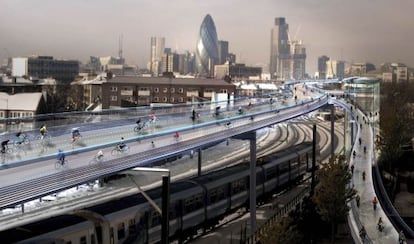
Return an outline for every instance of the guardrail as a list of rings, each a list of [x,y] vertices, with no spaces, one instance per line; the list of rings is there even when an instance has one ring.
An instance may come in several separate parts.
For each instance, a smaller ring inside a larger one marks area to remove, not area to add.
[[[310,191],[310,187],[306,187],[301,191],[292,199],[288,202],[271,217],[252,234],[247,238],[246,239],[241,241],[241,243],[254,244],[259,242],[262,235],[269,232],[274,224],[289,213],[294,209],[295,209],[298,204],[307,196]]]
[[[105,164],[105,168],[100,165],[97,167],[85,166],[73,169],[69,169],[55,173],[51,175],[18,183],[0,188],[0,195],[2,195],[2,199],[0,199],[0,209],[2,209],[23,203],[66,189],[106,176],[126,170],[138,166],[142,166],[177,155],[187,151],[193,150],[218,141],[251,131],[257,130],[275,124],[294,118],[298,117],[305,113],[315,110],[323,106],[327,103],[327,97],[326,97],[311,102],[311,104],[303,104],[292,107],[291,110],[281,114],[243,125],[227,129],[193,139],[187,140],[162,147],[158,147],[148,151],[136,155],[132,155],[122,158],[111,160]],[[168,132],[163,132],[158,135],[162,135]],[[272,113],[273,111],[266,113]]]

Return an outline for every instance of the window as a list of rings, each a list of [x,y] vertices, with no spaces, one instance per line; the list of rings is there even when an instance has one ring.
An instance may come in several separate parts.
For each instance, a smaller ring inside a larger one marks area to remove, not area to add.
[[[123,223],[119,223],[118,226],[117,232],[118,240],[120,240],[124,238],[125,238],[125,224]]]
[[[167,97],[163,97],[163,102],[167,102],[168,101]]]
[[[111,101],[117,101],[117,96],[111,96]]]
[[[180,97],[179,100],[180,104],[181,103],[184,101],[183,97]]]
[[[220,89],[219,93],[227,93],[227,89]]]
[[[184,89],[183,88],[179,88],[178,91],[179,93],[183,93],[184,91]]]
[[[166,87],[163,88],[163,93],[167,93],[168,92],[168,88]]]
[[[159,102],[159,98],[158,97],[154,97],[154,102]]]
[[[86,236],[82,236],[80,239],[80,244],[87,244],[87,241]]]
[[[157,93],[159,92],[159,88],[157,86],[155,89],[154,87],[154,92]]]
[[[117,92],[117,87],[115,86],[111,86],[111,89],[110,87],[111,92]]]
[[[175,88],[173,87],[170,89],[171,93],[175,93]]]
[[[136,223],[135,219],[130,219],[129,222],[129,228],[128,228],[130,236],[132,234],[134,234],[136,233]]]
[[[175,101],[174,97],[171,97],[170,100],[171,104],[172,103]]]

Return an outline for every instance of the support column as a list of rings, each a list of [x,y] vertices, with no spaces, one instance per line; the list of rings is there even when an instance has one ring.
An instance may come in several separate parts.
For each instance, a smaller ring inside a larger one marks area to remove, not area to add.
[[[250,204],[249,202],[250,208],[251,230],[253,234],[256,230],[256,131],[255,131],[251,133],[250,142],[250,195]]]
[[[335,117],[335,109],[334,105],[331,105],[331,117],[330,115],[331,119],[331,155],[332,159],[335,155],[333,154],[335,154],[334,150],[335,150],[334,144],[335,142],[334,140],[335,136],[334,138],[335,133],[334,128],[335,130],[334,124],[335,120],[334,115]]]
[[[200,147],[198,150],[198,176],[201,176],[201,172],[202,156],[202,150]]]
[[[312,150],[312,162],[311,179],[311,190],[310,195],[313,196],[316,182],[315,181],[316,160],[316,124],[313,124],[313,133]]]
[[[170,180],[170,176],[168,175],[163,175],[162,178],[162,215],[161,224],[162,222],[161,231],[161,244],[168,244],[169,242],[169,206],[170,198],[169,200],[170,194],[169,195]]]

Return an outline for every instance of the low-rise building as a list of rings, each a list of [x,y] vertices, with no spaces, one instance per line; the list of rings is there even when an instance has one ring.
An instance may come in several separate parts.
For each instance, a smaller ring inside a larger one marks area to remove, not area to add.
[[[21,57],[12,59],[12,77],[25,77],[33,79],[53,78],[59,81],[66,83],[73,81],[79,72],[79,62],[74,60],[56,60],[49,56],[33,56],[29,57]]]
[[[112,77],[99,76],[92,80],[85,80],[74,82],[73,85],[79,85],[83,86],[84,93],[83,98],[83,103],[87,106],[93,103],[100,103],[103,109],[108,109],[112,107],[120,107],[143,106],[149,105],[155,103],[167,103],[171,104],[210,101],[214,98],[215,94],[223,94],[234,95],[236,91],[236,86],[223,80],[199,78],[184,78],[162,77],[116,76]]]

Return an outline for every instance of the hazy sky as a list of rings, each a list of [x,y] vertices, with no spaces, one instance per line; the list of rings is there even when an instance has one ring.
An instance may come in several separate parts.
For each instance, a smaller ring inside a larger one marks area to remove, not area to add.
[[[123,34],[123,53],[128,63],[145,66],[149,59],[151,36],[161,36],[166,38],[166,46],[181,52],[185,50],[194,51],[201,23],[206,14],[210,14],[215,23],[219,40],[229,40],[229,50],[237,55],[237,61],[252,65],[269,64],[270,33],[275,17],[285,17],[290,29],[290,36],[302,40],[307,49],[307,70],[312,76],[316,69],[318,56],[325,55],[351,62],[370,62],[377,64],[384,62],[401,62],[414,67],[414,0],[217,0],[0,0],[0,59],[10,56],[49,55],[64,59],[77,59],[84,62],[91,56],[117,56],[119,36]]]

